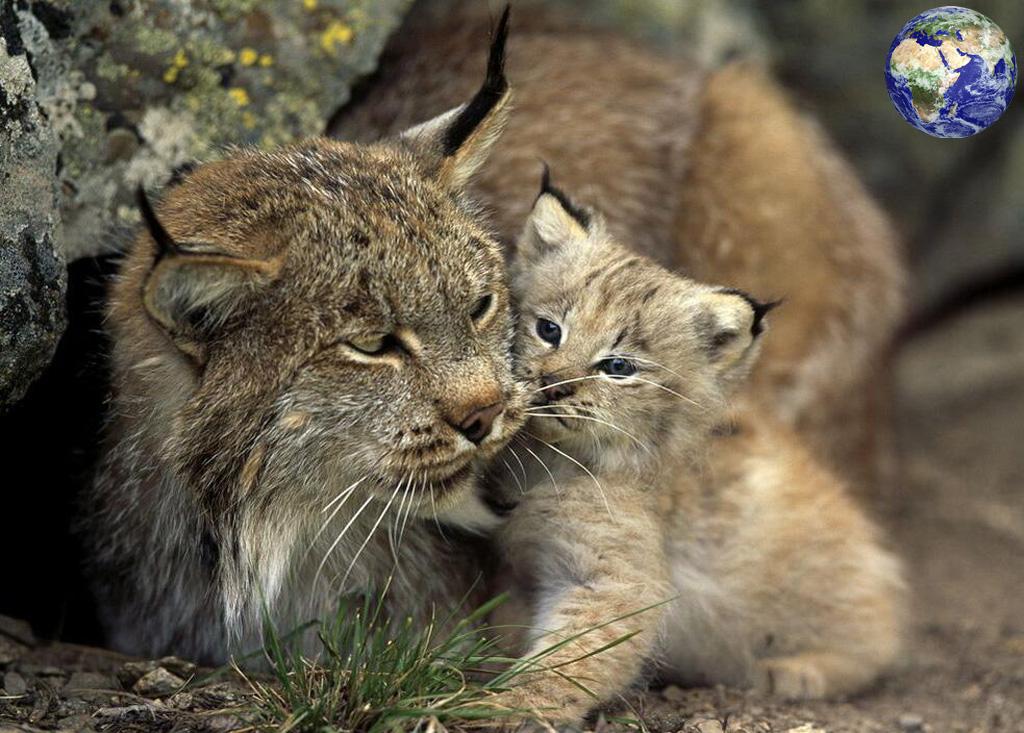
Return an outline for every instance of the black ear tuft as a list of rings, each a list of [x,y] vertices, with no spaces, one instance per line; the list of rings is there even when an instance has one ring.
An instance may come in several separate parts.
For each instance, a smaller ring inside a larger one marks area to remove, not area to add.
[[[509,87],[505,72],[505,53],[509,27],[510,5],[506,5],[498,24],[492,36],[486,76],[483,84],[472,99],[461,111],[445,133],[442,143],[444,156],[454,155],[478,126],[505,95]]]
[[[754,317],[751,328],[751,335],[758,336],[764,332],[763,318],[770,312],[783,303],[783,299],[766,302],[759,301],[744,291],[734,288],[723,288],[719,292],[735,295],[744,299],[750,306],[754,313]]]
[[[140,185],[137,189],[136,194],[137,203],[144,222],[151,236],[157,245],[157,261],[168,255],[181,253],[181,249],[164,227],[155,214],[144,188]]]
[[[761,334],[764,329],[762,321],[765,316],[771,311],[783,303],[783,299],[779,299],[772,301],[762,303],[751,299],[751,304],[754,311],[754,318],[751,330],[752,335],[757,336]]]
[[[569,198],[565,192],[555,186],[551,181],[550,166],[545,161],[541,181],[541,188],[538,198],[546,194],[551,195],[557,199],[564,210],[585,230],[589,229],[591,221],[591,216],[589,212],[578,206]]]
[[[168,186],[173,186],[178,185],[184,181],[200,164],[195,161],[187,161],[177,166],[172,170],[171,175],[168,181]]]

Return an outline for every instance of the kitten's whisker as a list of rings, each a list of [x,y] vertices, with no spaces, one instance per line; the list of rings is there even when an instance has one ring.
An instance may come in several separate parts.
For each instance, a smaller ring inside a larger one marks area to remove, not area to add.
[[[692,405],[702,411],[706,409],[704,406],[690,398],[666,386],[656,382],[639,377],[633,375],[632,379],[654,386]]]
[[[542,392],[547,389],[571,383],[593,379],[605,379],[604,375],[587,375],[582,377],[572,378],[555,382],[533,390],[530,394]]]
[[[677,377],[685,382],[687,378],[666,366],[656,361],[649,359],[628,354],[614,353],[608,354],[608,358],[622,358],[651,365],[661,369]]]
[[[563,413],[530,412],[531,418],[545,418],[568,419],[574,419],[595,422],[615,430],[626,436],[632,440],[642,449],[653,455],[654,451],[644,442],[628,431],[612,423],[592,416]]]
[[[584,471],[594,482],[597,487],[610,518],[614,521],[614,516],[611,511],[610,505],[604,492],[602,486],[594,474],[582,463],[567,453],[559,449],[553,445],[539,438],[535,435],[525,430],[526,434],[572,462]]]

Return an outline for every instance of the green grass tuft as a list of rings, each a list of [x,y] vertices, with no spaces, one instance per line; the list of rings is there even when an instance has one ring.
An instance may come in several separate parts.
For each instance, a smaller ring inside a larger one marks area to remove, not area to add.
[[[503,709],[487,702],[493,694],[511,688],[524,673],[545,671],[560,675],[587,691],[584,681],[573,679],[557,668],[575,661],[545,666],[544,658],[588,633],[621,619],[614,619],[579,634],[567,637],[528,659],[510,659],[499,654],[500,629],[483,625],[493,609],[505,599],[499,596],[458,621],[451,618],[431,622],[424,630],[407,618],[406,623],[391,624],[383,617],[383,601],[369,598],[343,603],[332,619],[315,624],[322,651],[314,660],[300,654],[296,641],[311,627],[311,623],[283,636],[268,619],[265,623],[264,653],[272,669],[273,681],[260,681],[239,671],[252,687],[258,722],[254,729],[284,733],[384,733],[413,730],[436,731],[480,727],[483,722],[525,712]],[[627,635],[578,658],[598,654],[632,637]],[[616,721],[642,729],[638,721]],[[647,611],[650,606],[621,617],[625,618]]]

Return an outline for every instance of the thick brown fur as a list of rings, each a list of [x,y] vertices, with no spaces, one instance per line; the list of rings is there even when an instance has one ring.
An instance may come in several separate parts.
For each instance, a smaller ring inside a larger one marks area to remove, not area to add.
[[[884,351],[902,315],[904,274],[892,228],[825,136],[791,104],[775,82],[757,66],[741,64],[703,73],[693,63],[663,56],[614,35],[593,32],[556,16],[542,4],[525,6],[509,47],[510,77],[517,90],[515,115],[476,187],[481,199],[495,210],[499,235],[510,248],[528,209],[539,159],[550,161],[563,185],[607,214],[610,230],[635,250],[701,280],[729,284],[787,302],[748,391],[751,400],[805,437],[818,455],[853,479],[858,491],[877,491],[888,466],[884,429],[885,380],[878,377]],[[441,110],[466,94],[473,83],[472,61],[479,56],[480,27],[488,22],[486,3],[420,2],[395,38],[370,91],[338,116],[331,133],[362,140],[403,127],[421,108]]]
[[[575,724],[594,706],[614,698],[654,666],[662,677],[690,683],[748,685],[781,697],[806,699],[849,694],[863,689],[895,658],[901,641],[904,593],[898,562],[881,547],[875,527],[845,494],[842,484],[806,451],[792,430],[750,404],[726,408],[760,350],[767,307],[739,290],[704,285],[675,275],[615,244],[598,215],[576,216],[563,197],[541,194],[513,262],[513,290],[521,313],[517,344],[521,373],[537,385],[524,440],[513,443],[506,454],[524,468],[519,475],[508,461],[495,475],[509,497],[523,496],[498,536],[512,602],[495,616],[497,625],[526,630],[511,636],[524,658],[536,660],[536,670],[493,704]]]
[[[503,127],[511,95],[501,69],[504,19],[493,45],[486,81],[472,102],[384,142],[366,146],[318,138],[277,151],[237,150],[221,161],[201,165],[152,208],[144,195],[139,199],[146,226],[128,252],[109,300],[115,390],[105,456],[84,512],[91,573],[111,645],[147,657],[171,653],[214,663],[259,646],[264,610],[283,631],[336,610],[340,596],[390,591],[385,604],[395,616],[422,619],[462,598],[478,570],[470,553],[449,547],[434,529],[436,521],[479,532],[494,522],[472,493],[479,464],[496,453],[523,421],[522,391],[511,372],[512,319],[502,252],[463,189]]]

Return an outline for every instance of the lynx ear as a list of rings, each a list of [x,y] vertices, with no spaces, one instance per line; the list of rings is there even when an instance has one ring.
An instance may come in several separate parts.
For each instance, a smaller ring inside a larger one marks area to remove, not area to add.
[[[198,243],[179,243],[169,233],[157,217],[142,187],[137,190],[138,205],[149,234],[156,244],[156,258],[143,286],[143,302],[149,316],[161,326],[183,351],[201,360],[201,338],[208,330],[222,324],[244,301],[247,294],[257,287],[272,280],[278,272],[280,262],[245,259]]]
[[[721,379],[726,382],[738,381],[746,376],[753,364],[760,349],[761,336],[766,329],[765,316],[782,301],[762,303],[744,292],[736,289],[720,288],[701,293],[698,320],[698,326],[703,346],[709,359],[718,371]]]
[[[511,92],[504,69],[510,7],[506,6],[492,38],[485,81],[470,102],[406,131],[401,137],[424,155],[435,178],[448,188],[454,190],[463,189],[477,169],[483,164],[504,127],[510,108]]]
[[[552,184],[549,167],[545,165],[542,177],[541,188],[517,245],[517,256],[532,258],[568,244],[585,241],[597,223],[595,213],[576,205],[563,191]]]

